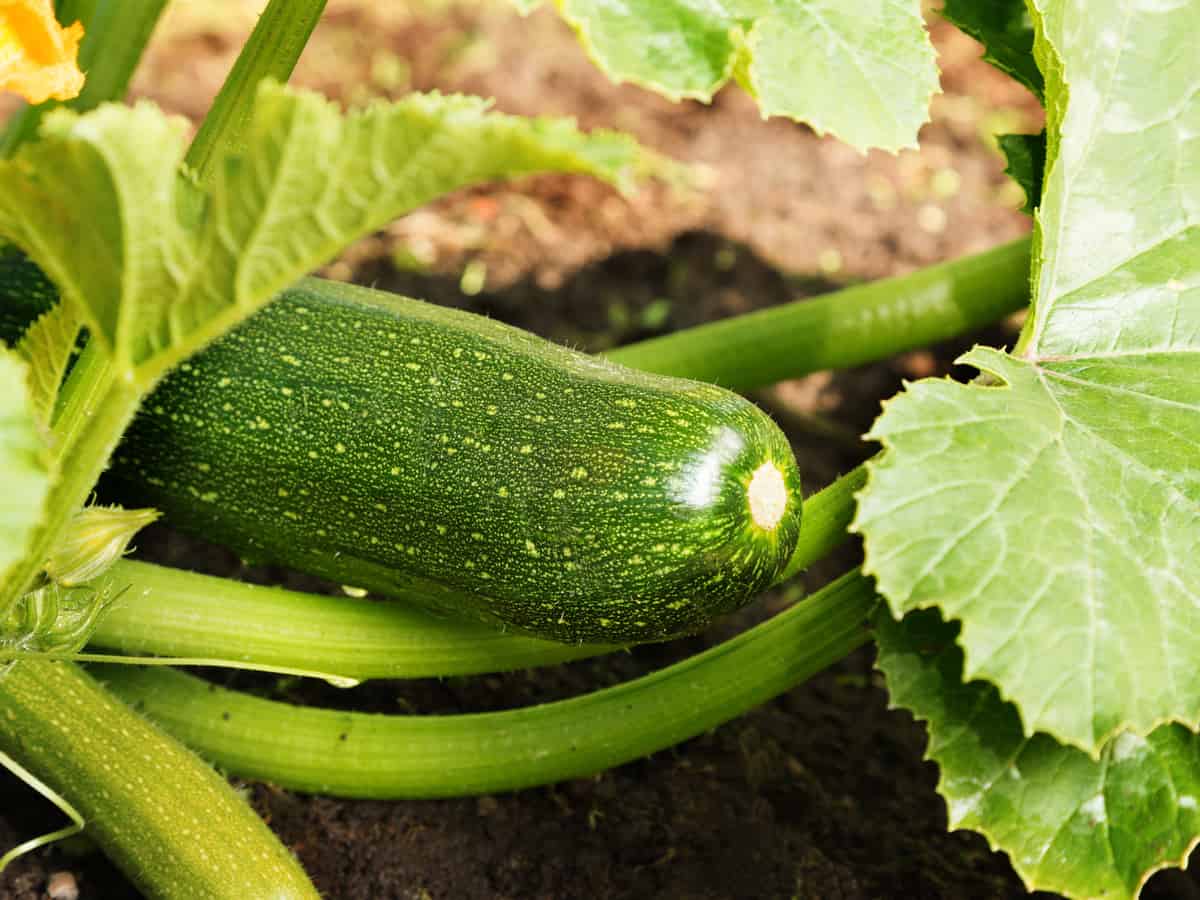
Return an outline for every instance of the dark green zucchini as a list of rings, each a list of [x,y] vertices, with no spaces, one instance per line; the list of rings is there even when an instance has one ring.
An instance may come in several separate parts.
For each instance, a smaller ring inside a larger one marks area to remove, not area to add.
[[[581,354],[488,319],[360,288],[311,279],[282,294],[265,309],[171,374],[146,402],[113,460],[104,483],[122,502],[157,506],[175,526],[228,545],[253,561],[282,563],[326,578],[560,640],[622,643],[659,639],[690,631],[741,605],[778,578],[796,542],[800,521],[799,479],[785,437],[765,414],[736,394],[705,384],[650,375]]]
[[[31,323],[41,315],[49,310],[58,299],[58,291],[37,266],[15,247],[0,242],[0,340],[12,347]]]

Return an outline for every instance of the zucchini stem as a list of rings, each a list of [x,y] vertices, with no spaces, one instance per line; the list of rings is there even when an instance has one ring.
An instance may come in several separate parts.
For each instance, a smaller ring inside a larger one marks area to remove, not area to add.
[[[240,777],[266,780],[290,789],[343,796],[384,798],[456,796],[518,789],[591,774],[655,752],[721,724],[797,684],[850,653],[870,638],[865,620],[877,601],[872,581],[855,569],[785,612],[710,650],[633,681],[567,700],[500,712],[442,716],[395,716],[293,706],[221,688],[175,670],[101,666],[99,677],[117,694],[206,758]]]
[[[849,368],[947,339],[984,326],[1029,304],[1030,239],[1026,237],[979,254],[951,260],[907,275],[870,282],[811,299],[802,300],[711,323],[615,349],[605,354],[611,361],[652,372],[711,382],[741,392],[821,370]]]
[[[206,183],[214,175],[213,163],[231,151],[236,151],[244,145],[246,128],[260,81],[268,77],[285,84],[325,7],[327,0],[272,0],[262,13],[188,150],[184,164],[193,169],[199,182]]]

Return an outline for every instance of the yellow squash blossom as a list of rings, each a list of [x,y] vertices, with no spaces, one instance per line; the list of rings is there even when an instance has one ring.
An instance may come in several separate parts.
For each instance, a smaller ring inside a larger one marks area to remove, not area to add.
[[[83,87],[84,77],[77,64],[78,47],[83,34],[83,25],[77,22],[66,28],[60,26],[54,15],[52,0],[0,0],[0,91],[15,91],[31,103],[40,103],[48,99],[66,100],[77,96]]]

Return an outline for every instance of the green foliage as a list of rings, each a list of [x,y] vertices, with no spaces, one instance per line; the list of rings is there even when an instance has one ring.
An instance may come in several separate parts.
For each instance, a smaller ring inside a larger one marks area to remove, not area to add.
[[[0,494],[0,584],[11,565],[23,558],[33,531],[43,518],[43,505],[51,483],[51,469],[42,431],[39,427],[38,409],[28,386],[29,368],[14,351],[8,350],[0,342],[0,482],[5,488]]]
[[[1187,164],[1197,149],[1180,134],[1200,130],[1200,101],[1192,73],[1159,80],[1153,94],[1144,90],[1139,68],[1163,46],[1200,26],[1200,10],[1180,7],[1171,12],[1137,13],[1139,26],[1128,31],[1136,45],[1101,65],[1090,49],[1106,40],[1114,14],[1073,23],[1071,39],[1052,29],[1045,40],[1063,59],[1061,79],[1048,80],[1059,153],[1049,170],[1040,212],[1041,266],[1035,265],[1036,305],[1017,356],[979,348],[962,358],[995,377],[974,387],[925,380],[891,402],[871,433],[888,447],[861,501],[857,526],[866,535],[867,561],[895,615],[934,604],[961,620],[968,678],[991,678],[1020,708],[1027,732],[1042,730],[1094,754],[1111,735],[1127,727],[1144,734],[1163,721],[1200,721],[1200,687],[1190,675],[1200,644],[1200,555],[1200,188],[1200,166]],[[1095,99],[1079,112],[1055,93],[1068,87]],[[1149,157],[1163,165],[1131,166]]]
[[[849,4],[828,0],[735,0],[717,5],[703,0],[628,0],[619,4],[599,0],[557,0],[561,16],[574,27],[597,66],[616,81],[628,81],[675,100],[691,98],[707,101],[732,78],[755,98],[764,116],[784,116],[807,123],[820,133],[828,132],[862,150],[875,147],[893,151],[916,146],[917,129],[927,120],[930,100],[938,88],[934,52],[923,27],[919,3],[908,0]],[[540,4],[527,0],[513,0],[524,14]]]
[[[60,110],[48,117],[41,141],[24,146],[14,161],[0,163],[0,231],[28,252],[79,309],[118,367],[145,388],[171,367],[265,303],[274,293],[335,254],[345,244],[420,204],[464,184],[548,169],[587,172],[621,182],[636,162],[636,144],[614,134],[583,135],[565,121],[523,119],[489,113],[483,100],[417,94],[391,105],[380,104],[342,118],[333,104],[314,95],[263,83],[247,133],[248,153],[227,158],[204,196],[177,174],[183,153],[182,126],[145,102],[131,109],[110,105],[83,116]]]
[[[1044,88],[1042,73],[1038,70],[1033,54],[1035,31],[1024,0],[946,0],[941,11],[942,16],[984,45],[985,50],[984,59],[1020,82],[1041,99]]]
[[[881,659],[895,699],[928,720],[953,825],[983,830],[1033,884],[1079,896],[1133,896],[1149,871],[1179,861],[1200,831],[1195,809],[1200,691],[1193,676],[1200,645],[1200,271],[1200,143],[1200,76],[1185,45],[1200,27],[1200,8],[1189,5],[1149,9],[1113,0],[1081,19],[1053,1],[1036,3],[1037,55],[1045,77],[1048,122],[1045,184],[1038,209],[1033,274],[1035,305],[1014,353],[978,347],[960,359],[985,373],[972,385],[919,381],[888,403],[870,435],[884,444],[885,454],[873,464],[854,527],[865,535],[866,561],[899,624],[880,621]],[[921,659],[919,631],[936,618],[912,614],[929,606],[962,623],[957,643],[938,661]]]
[[[1030,890],[1053,890],[1075,897],[1134,898],[1149,875],[1160,868],[1184,864],[1194,836],[1200,832],[1200,766],[1200,736],[1179,725],[1160,725],[1144,738],[1125,731],[1103,745],[1097,760],[1042,733],[1026,736],[1016,707],[1004,701],[994,685],[979,681],[963,682],[963,653],[955,642],[956,626],[944,623],[935,610],[922,610],[895,622],[885,613],[877,617],[878,664],[886,676],[892,700],[929,723],[928,756],[941,767],[939,791],[947,801],[950,828],[972,828],[985,834],[994,847],[1005,850]]]
[[[1014,352],[977,347],[961,359],[984,373],[971,385],[922,380],[889,403],[871,433],[886,449],[872,465],[855,524],[887,606],[877,619],[881,661],[895,700],[927,720],[953,827],[974,827],[1007,852],[1028,884],[1081,896],[1133,897],[1153,869],[1181,862],[1200,829],[1200,686],[1192,676],[1200,645],[1200,197],[1200,93],[1191,42],[1200,29],[1200,7],[1103,0],[1082,17],[1060,0],[946,1],[945,16],[984,43],[988,59],[1046,101],[1047,134],[1000,140],[1036,220],[1032,278],[1035,306]],[[619,183],[653,159],[616,135],[581,136],[570,124],[493,115],[480,100],[422,95],[343,117],[325,100],[266,83],[250,105],[233,99],[195,151],[206,161],[185,176],[182,128],[149,105],[47,115],[43,138],[0,165],[0,235],[23,247],[59,285],[67,304],[36,322],[16,351],[0,350],[0,483],[17,486],[0,499],[0,603],[9,650],[74,649],[110,594],[46,583],[44,565],[72,579],[79,568],[53,556],[143,394],[166,372],[358,236],[460,185],[543,169],[591,173]],[[937,84],[932,52],[914,0],[862,5],[774,0],[558,0],[559,9],[605,72],[676,98],[707,99],[732,79],[752,94],[765,115],[788,115],[861,147],[911,147]],[[624,351],[650,369],[750,382],[814,363],[837,364],[906,339],[942,337],[959,295],[981,296],[997,272],[1024,287],[1024,249],[1008,248],[1002,267],[973,264],[955,289],[933,281],[901,318],[809,302],[803,341],[766,318]],[[800,675],[796,645],[821,633],[811,624],[737,672],[757,685],[735,704],[714,688],[691,718],[707,727]],[[67,666],[0,684],[0,694],[22,700],[23,725],[0,719],[0,745],[15,747],[39,728],[40,746],[66,745],[43,712],[68,691],[93,691],[75,672],[56,694],[46,688]],[[310,19],[245,72],[234,93],[244,99],[261,71],[289,71],[321,2],[309,0]],[[108,809],[85,788],[89,818],[138,829],[164,806],[132,796]],[[0,248],[0,327],[46,292],[41,282],[2,283],[16,257]],[[809,664],[862,639],[856,624],[874,598],[863,588],[827,647],[806,644]],[[521,785],[580,772],[572,745],[566,769],[539,765],[542,737],[520,753]],[[640,716],[639,752],[676,738],[656,708],[640,706],[604,723]],[[847,516],[831,516],[815,538],[810,521],[800,540],[814,547],[835,544]],[[423,758],[440,760],[424,793],[446,792],[440,734]],[[63,784],[109,790],[102,770],[61,774]],[[395,735],[385,735],[364,758],[364,771],[395,755]],[[65,384],[62,377],[82,326],[93,338]],[[487,770],[503,757],[470,747],[458,756]],[[38,760],[47,767],[95,764],[82,752]],[[325,759],[298,786],[324,785],[331,767]],[[260,742],[269,763],[285,756],[268,733]],[[332,771],[349,783],[364,777],[339,759]],[[213,757],[240,738],[218,728]],[[146,2],[139,26],[145,32],[161,4]],[[335,731],[320,714],[317,747]],[[105,709],[105,695],[89,693],[92,712]],[[113,86],[132,68],[128,59],[114,70]],[[749,334],[752,352],[731,343]]]
[[[1046,142],[1044,132],[1036,135],[1024,134],[1010,134],[996,136],[1007,161],[1006,173],[1022,187],[1026,198],[1022,211],[1032,216],[1040,202],[1044,175]]]
[[[26,330],[17,346],[17,350],[29,365],[31,399],[39,421],[45,427],[49,427],[58,392],[82,325],[77,308],[71,304],[56,303]]]

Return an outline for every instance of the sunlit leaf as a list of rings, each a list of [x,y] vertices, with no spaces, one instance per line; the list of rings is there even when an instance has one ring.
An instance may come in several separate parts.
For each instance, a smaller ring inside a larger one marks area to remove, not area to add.
[[[17,354],[0,344],[0,485],[4,486],[0,494],[0,584],[8,569],[23,556],[30,536],[43,517],[43,504],[51,483],[46,450],[34,405],[27,386],[28,367]]]
[[[927,120],[929,104],[939,82],[933,53],[916,0],[874,0],[852,4],[830,0],[725,0],[557,0],[561,15],[576,29],[596,64],[614,80],[631,82],[673,99],[694,98],[707,101],[733,77],[755,97],[764,116],[784,116],[807,123],[820,133],[830,133],[860,149],[875,147],[890,150],[916,146],[917,129]]]
[[[1093,5],[1083,18],[1048,0],[1036,4],[1045,39],[1038,40],[1048,99],[1048,167],[1038,218],[1041,233],[1034,268],[1035,307],[1017,355],[977,347],[962,359],[992,377],[969,386],[943,381],[919,381],[889,404],[871,433],[887,447],[860,502],[857,526],[866,536],[867,563],[895,615],[933,605],[961,623],[967,679],[990,679],[1019,710],[1026,734],[1041,731],[1093,754],[1118,730],[1146,734],[1165,721],[1200,724],[1200,680],[1194,677],[1200,655],[1200,70],[1190,49],[1200,29],[1200,5],[1146,6],[1123,0]]]
[[[334,105],[318,96],[264,83],[246,134],[247,154],[224,159],[206,194],[178,175],[183,149],[183,125],[144,102],[135,107],[105,106],[82,116],[61,109],[47,117],[42,140],[24,146],[13,160],[0,163],[0,233],[27,251],[85,316],[94,336],[108,348],[118,368],[145,385],[264,304],[272,295],[333,256],[351,240],[428,201],[464,185],[540,171],[584,172],[625,184],[643,158],[633,140],[610,133],[582,134],[569,121],[520,118],[491,113],[478,98],[418,95],[343,116]]]
[[[940,14],[984,46],[986,60],[1024,85],[1038,97],[1042,97],[1044,88],[1043,79],[1034,59],[1034,25],[1024,0],[945,0]]]

